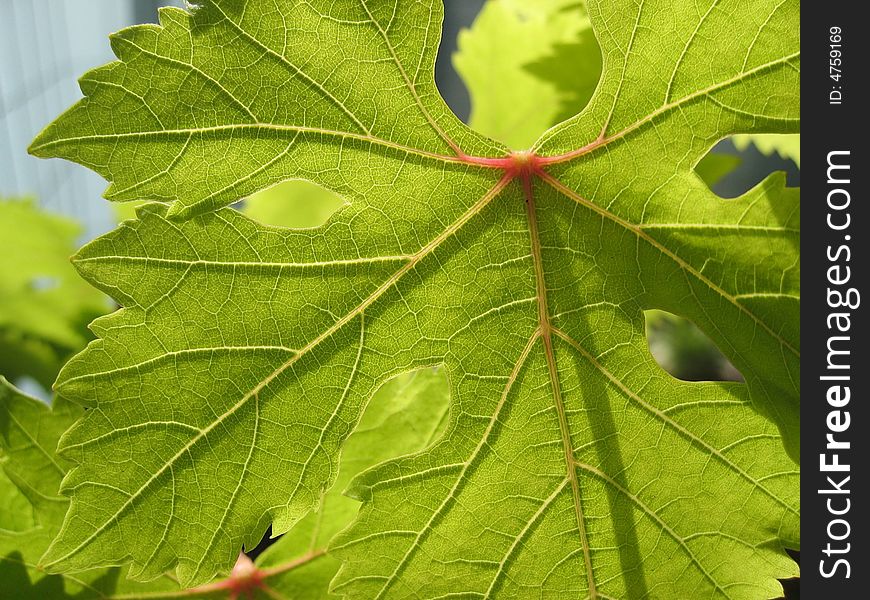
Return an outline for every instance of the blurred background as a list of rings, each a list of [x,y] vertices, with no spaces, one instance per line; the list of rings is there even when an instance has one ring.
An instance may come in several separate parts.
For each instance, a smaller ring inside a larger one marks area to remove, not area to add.
[[[119,220],[133,216],[129,207],[118,209],[100,197],[107,183],[88,169],[60,160],[38,160],[25,151],[36,133],[81,97],[76,79],[89,69],[114,60],[107,35],[135,23],[156,22],[159,6],[184,6],[183,1],[131,0],[0,0],[0,373],[34,395],[49,400],[51,384],[63,363],[91,339],[86,324],[115,305],[78,279],[67,258],[85,242],[115,227]],[[561,120],[580,110],[594,87],[601,62],[589,27],[566,19],[566,10],[583,11],[580,0],[553,0],[562,8],[533,15],[521,0],[445,0],[445,26],[436,66],[436,79],[440,92],[459,118],[486,133],[510,143],[508,124],[499,123],[498,98],[509,92],[496,83],[510,78],[537,86],[542,94],[556,103],[551,118]],[[739,196],[776,170],[786,171],[789,186],[800,185],[798,136],[762,136],[751,140],[745,137],[721,141],[698,167],[698,172],[723,199]],[[676,377],[691,380],[740,380],[740,374],[694,324],[658,310],[646,313],[649,345],[658,362]],[[341,204],[329,193],[316,187],[297,184],[277,187],[246,201],[244,208],[254,218],[286,226],[312,226],[324,221]],[[473,29],[493,28],[520,58],[512,72],[488,75],[487,50],[478,45],[493,37],[476,38]],[[528,32],[539,25],[535,35],[561,36],[543,52],[529,45]],[[797,585],[791,582],[788,598],[798,598]],[[526,31],[526,38],[510,39],[511,34]],[[529,50],[529,59],[522,62],[524,48]]]
[[[182,4],[147,0],[0,0],[0,197],[33,197],[43,210],[72,217],[82,225],[85,238],[91,238],[112,228],[116,222],[110,206],[100,196],[107,183],[90,170],[62,161],[45,161],[29,156],[26,150],[31,141],[42,128],[81,97],[77,80],[84,72],[114,59],[108,40],[109,33],[136,23],[155,22],[159,5]]]

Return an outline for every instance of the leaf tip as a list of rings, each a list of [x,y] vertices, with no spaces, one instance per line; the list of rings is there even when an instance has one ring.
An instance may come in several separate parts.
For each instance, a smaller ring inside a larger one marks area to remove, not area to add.
[[[168,209],[166,212],[166,218],[171,221],[184,221],[195,215],[195,210],[191,207],[176,201],[169,205]]]
[[[366,481],[364,478],[365,472],[363,472],[351,480],[351,481],[342,493],[344,496],[362,503],[370,502],[372,498],[370,482]]]
[[[38,560],[35,568],[40,572],[50,574],[57,573],[61,570],[59,565],[63,557],[57,557],[56,544],[57,540],[61,538],[62,531],[49,546],[43,554]]]
[[[71,399],[76,397],[75,388],[70,385],[69,378],[65,373],[67,369],[67,365],[65,365],[58,374],[51,387],[52,393]],[[57,450],[61,450],[59,446]]]
[[[41,131],[31,142],[27,148],[27,151],[29,155],[39,158],[49,158],[54,157],[47,150],[48,144],[53,141],[51,134],[52,125],[50,124]]]

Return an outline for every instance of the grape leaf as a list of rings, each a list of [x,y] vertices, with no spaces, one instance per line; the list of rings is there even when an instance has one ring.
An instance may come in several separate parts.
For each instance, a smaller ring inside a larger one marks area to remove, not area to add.
[[[316,555],[317,560],[274,579],[270,584],[273,590],[295,600],[326,598],[330,581],[338,570],[339,562],[324,550],[334,535],[352,522],[360,504],[342,494],[353,477],[386,459],[422,450],[442,433],[447,417],[447,382],[443,371],[428,369],[401,375],[386,384],[374,395],[356,429],[344,445],[337,482],[325,495],[318,511],[307,516],[258,558],[258,563],[263,569],[278,568]]]
[[[58,398],[52,411],[44,403],[24,395],[0,376],[0,455],[3,475],[0,479],[0,495],[9,500],[10,512],[3,514],[4,525],[0,531],[0,598],[71,598],[74,593],[97,598],[92,593],[105,582],[108,572],[88,573],[72,577],[47,576],[36,568],[37,561],[57,531],[67,509],[68,501],[57,494],[67,463],[55,454],[55,446],[61,434],[83,411],[77,406]]]
[[[243,213],[263,224],[294,228],[307,228],[322,225],[344,202],[329,191],[304,181],[296,180],[284,182],[255,194],[244,201]]]
[[[747,135],[740,135],[734,136],[734,144],[740,150],[745,150],[750,144],[754,144],[762,154],[770,155],[775,153],[785,159],[789,159],[794,161],[796,165],[800,168],[800,138],[799,134],[784,135],[780,134],[763,134]]]
[[[475,129],[514,148],[527,148],[548,128],[580,112],[590,99],[601,73],[601,54],[585,10],[585,3],[577,0],[539,1],[488,0],[469,30],[460,32],[458,50],[452,59],[469,92],[472,106],[470,125]],[[733,155],[710,152],[695,166],[696,172],[710,187],[737,166],[741,159]],[[759,134],[755,136],[734,136],[736,145],[752,138],[786,138],[795,137]]]
[[[8,478],[0,468],[0,532],[6,533],[26,531],[33,528],[36,524],[33,518],[31,506],[27,500]]]
[[[111,199],[158,198],[170,206],[147,205],[129,222],[84,248],[75,259],[79,272],[126,307],[92,324],[100,338],[62,371],[57,388],[92,409],[62,439],[62,452],[77,464],[63,482],[73,500],[61,531],[43,559],[47,570],[73,570],[130,559],[133,577],[146,579],[174,566],[183,585],[206,581],[231,565],[240,546],[255,543],[270,521],[280,534],[314,508],[335,478],[339,450],[372,393],[390,376],[416,367],[443,364],[451,384],[451,419],[434,447],[363,473],[350,490],[366,503],[359,521],[333,544],[344,565],[334,589],[351,597],[550,594],[601,597],[755,597],[778,592],[777,578],[797,571],[781,547],[799,545],[797,475],[775,427],[752,409],[774,418],[797,455],[799,336],[798,194],[777,175],[728,203],[713,195],[691,168],[718,139],[737,132],[796,131],[799,125],[798,2],[712,2],[700,13],[690,3],[589,3],[590,19],[601,43],[604,71],[595,95],[581,114],[549,131],[528,153],[513,153],[458,123],[437,95],[432,72],[441,16],[440,2],[239,2],[207,1],[192,14],[165,9],[159,26],[132,27],[112,38],[120,60],[83,77],[84,99],[36,138],[33,153],[79,160],[109,178]],[[747,379],[741,384],[683,383],[666,376],[648,353],[641,310],[658,308],[690,318],[719,345]],[[208,212],[287,178],[306,178],[349,201],[322,227],[305,231],[267,228],[227,208]]]
[[[72,220],[39,211],[32,201],[24,199],[0,199],[0,239],[2,243],[0,254],[0,373],[10,378],[28,375],[47,387],[52,383],[63,362],[86,344],[86,323],[107,310],[108,305],[105,297],[79,278],[69,263],[69,257],[73,252],[75,239],[81,231]]]
[[[249,590],[237,572],[236,588],[232,578],[193,589],[181,590],[173,580],[166,577],[144,584],[122,580],[117,569],[101,569],[76,577],[45,576],[34,569],[34,562],[54,535],[66,509],[67,499],[55,497],[67,464],[53,452],[61,433],[82,413],[75,407],[57,398],[53,410],[20,392],[0,378],[0,446],[4,469],[0,471],[0,498],[4,511],[0,513],[0,590],[14,590],[17,598],[71,598],[74,592],[79,599],[148,598],[159,592],[161,598],[230,598],[243,590],[250,593],[250,600],[285,598],[299,600],[328,597],[327,588],[339,564],[325,553],[328,540],[354,518],[358,504],[340,493],[353,476],[387,458],[423,449],[444,427],[447,406],[446,383],[443,373],[431,369],[404,374],[392,380],[377,391],[353,435],[347,441],[337,483],[325,496],[319,511],[308,516],[258,558],[256,566],[241,558],[238,564],[247,568]],[[18,486],[5,476],[8,469]],[[30,501],[36,509],[35,519]]]
[[[514,149],[528,148],[550,126],[579,112],[588,101],[600,77],[601,59],[583,4],[577,0],[488,0],[469,30],[460,32],[453,64],[468,88],[471,101],[470,126]]]

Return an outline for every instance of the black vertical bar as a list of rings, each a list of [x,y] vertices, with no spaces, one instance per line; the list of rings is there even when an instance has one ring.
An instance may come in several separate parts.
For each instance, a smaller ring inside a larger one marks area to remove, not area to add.
[[[867,239],[870,222],[866,181],[868,173],[864,113],[870,105],[865,82],[868,31],[860,13],[864,3],[837,1],[805,3],[802,11],[802,49],[807,76],[802,78],[802,315],[802,345],[804,350],[801,373],[802,508],[801,590],[808,599],[854,599],[870,597],[870,566],[866,520],[867,500],[868,414],[868,365],[864,346],[868,341],[867,308],[861,305],[870,268]]]

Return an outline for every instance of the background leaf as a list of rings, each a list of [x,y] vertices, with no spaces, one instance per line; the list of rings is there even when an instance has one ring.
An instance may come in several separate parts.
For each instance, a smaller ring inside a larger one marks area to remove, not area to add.
[[[750,143],[755,145],[763,154],[770,154],[775,153],[785,159],[792,159],[799,168],[800,166],[800,138],[799,134],[782,135],[783,134],[757,134],[755,135],[742,135],[734,136],[734,144],[740,150],[747,148]]]
[[[40,212],[31,200],[19,199],[0,199],[0,239],[2,243],[0,254],[0,374],[13,379],[25,375],[31,376],[45,387],[50,387],[61,365],[71,354],[84,346],[88,338],[85,325],[108,309],[107,299],[79,278],[69,262],[80,228],[69,219]]]
[[[255,194],[244,201],[243,212],[253,219],[265,224],[291,228],[309,228],[319,226],[326,222],[327,218],[346,203],[329,191],[302,180],[290,180]]]
[[[469,89],[472,107],[470,126],[514,149],[526,149],[550,126],[579,112],[590,98],[600,75],[601,59],[583,3],[577,0],[491,0],[486,3],[470,29],[460,33],[453,63]]]
[[[60,482],[67,468],[65,461],[54,453],[59,436],[82,412],[80,408],[58,398],[53,409],[38,400],[25,396],[0,376],[0,457],[3,469],[0,479],[0,496],[7,499],[10,512],[3,515],[4,526],[0,531],[0,597],[34,599],[70,598],[80,593],[81,597],[99,597],[98,590],[108,580],[116,579],[117,574],[101,571],[66,577],[48,576],[37,568],[39,557],[58,530],[69,501],[57,495]]]

